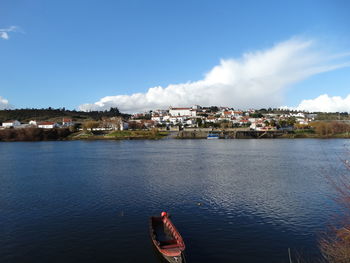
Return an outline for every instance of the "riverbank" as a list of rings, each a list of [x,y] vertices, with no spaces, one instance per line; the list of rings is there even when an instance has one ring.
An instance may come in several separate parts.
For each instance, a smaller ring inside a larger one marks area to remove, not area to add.
[[[147,130],[135,130],[113,131],[91,131],[89,130],[74,132],[67,128],[51,129],[28,128],[26,129],[8,129],[0,130],[0,142],[27,141],[45,141],[68,140],[157,140],[165,138],[176,139],[206,139],[209,133],[217,133],[220,139],[273,139],[277,138],[282,139],[290,139],[309,138],[322,139],[335,138],[350,139],[350,133],[345,133],[321,135],[307,130],[305,131],[282,131],[278,130],[272,131],[256,131],[237,129],[239,130],[209,130],[205,129],[191,130],[184,130],[176,132],[171,132],[157,129]]]
[[[110,132],[102,131],[83,131],[71,134],[67,139],[72,140],[136,140],[134,139],[154,140],[161,139],[168,136],[169,132],[154,130],[125,130],[123,131],[108,131]]]
[[[277,139],[275,138],[283,139],[283,138],[287,139],[310,138],[320,139],[335,138],[339,138],[346,139],[350,138],[350,133],[329,134],[325,135],[319,134],[314,132],[310,132],[310,130],[282,131],[281,130],[265,131],[257,131],[245,130],[239,129],[241,130],[216,130],[212,131],[200,130],[187,130],[179,131],[176,137],[178,139],[206,139],[209,133],[217,134],[220,139]]]
[[[82,131],[74,132],[67,128],[48,129],[30,128],[25,129],[8,129],[0,130],[0,141],[6,142],[23,141],[52,141],[75,140],[130,140],[137,139],[154,140],[161,139],[167,136],[170,133],[156,130],[142,130],[110,131]]]
[[[66,140],[72,132],[68,128],[52,129],[29,128],[17,129],[9,128],[7,129],[0,130],[0,142],[29,141],[53,141]]]

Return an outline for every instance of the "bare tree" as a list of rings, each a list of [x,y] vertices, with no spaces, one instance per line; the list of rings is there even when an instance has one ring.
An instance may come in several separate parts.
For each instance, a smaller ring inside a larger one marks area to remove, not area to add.
[[[326,261],[332,263],[350,263],[350,164],[349,160],[343,160],[344,165],[347,169],[347,174],[342,175],[340,178],[335,181],[332,179],[331,181],[337,192],[337,195],[335,199],[337,202],[343,209],[342,219],[337,224],[333,224],[329,229],[322,237],[319,243],[320,248],[323,256]]]
[[[83,128],[86,129],[90,129],[90,132],[93,128],[97,128],[99,126],[99,122],[95,121],[87,121],[83,123]]]

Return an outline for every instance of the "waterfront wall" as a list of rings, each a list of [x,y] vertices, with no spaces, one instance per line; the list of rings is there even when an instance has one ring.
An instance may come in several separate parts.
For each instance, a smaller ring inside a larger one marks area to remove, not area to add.
[[[251,131],[246,129],[236,130],[238,129],[232,130],[212,130],[210,129],[209,131],[202,129],[196,130],[183,130],[178,132],[177,137],[177,138],[182,139],[206,139],[209,133],[214,133],[218,134],[220,138],[225,139],[247,139],[272,138],[277,138],[287,133],[284,131]]]

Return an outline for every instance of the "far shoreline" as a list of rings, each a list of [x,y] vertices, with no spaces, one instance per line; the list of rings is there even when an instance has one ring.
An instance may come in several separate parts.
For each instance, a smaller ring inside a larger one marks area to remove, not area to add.
[[[97,141],[106,140],[110,141],[133,140],[161,140],[165,139],[176,140],[206,140],[209,133],[214,133],[218,135],[220,140],[224,139],[228,140],[257,139],[350,139],[350,133],[335,134],[329,135],[321,135],[316,133],[288,131],[278,131],[280,130],[270,131],[230,130],[194,130],[168,131],[155,129],[150,130],[98,131],[85,130],[76,132],[70,131],[67,129],[42,129],[34,128],[32,129],[9,129],[4,132],[4,129],[0,133],[0,142],[31,142],[54,141],[76,141],[80,140],[84,141]]]

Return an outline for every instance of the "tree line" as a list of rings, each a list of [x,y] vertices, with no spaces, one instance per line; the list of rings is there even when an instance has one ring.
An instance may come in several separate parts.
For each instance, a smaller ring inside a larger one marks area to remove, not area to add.
[[[9,120],[28,121],[34,119],[39,121],[62,117],[72,118],[78,120],[85,120],[89,119],[94,120],[100,120],[104,117],[111,117],[120,116],[124,118],[129,118],[129,115],[121,113],[118,108],[114,107],[104,111],[87,111],[89,112],[73,110],[68,110],[64,108],[60,108],[56,109],[49,107],[50,108],[36,109],[35,108],[29,109],[14,109],[0,110],[0,123]]]
[[[29,128],[25,129],[8,129],[0,130],[0,141],[35,141],[56,140],[63,140],[67,138],[72,132],[69,128],[51,129]]]

